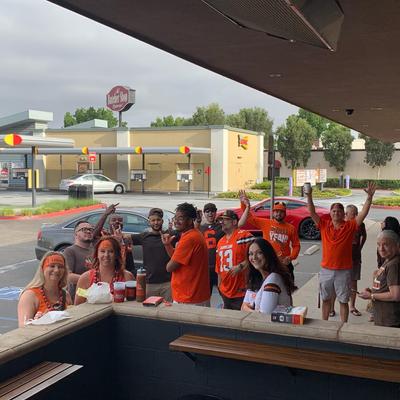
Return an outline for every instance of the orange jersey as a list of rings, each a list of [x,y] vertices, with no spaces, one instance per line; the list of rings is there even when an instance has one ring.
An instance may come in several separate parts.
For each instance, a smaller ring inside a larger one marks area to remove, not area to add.
[[[355,219],[347,221],[343,221],[339,228],[335,229],[332,222],[331,218],[329,215],[321,217],[318,226],[321,232],[322,256],[321,266],[327,269],[340,270],[352,269],[352,244],[354,235],[358,228],[358,226]]]
[[[268,219],[256,217],[250,212],[247,222],[262,230],[263,238],[269,242],[273,247],[278,257],[282,258],[284,257],[288,257],[292,260],[296,259],[300,251],[300,241],[295,227],[291,224],[284,221],[282,222],[278,222],[273,219]],[[244,206],[242,203],[242,209]]]
[[[247,274],[245,270],[235,275],[230,274],[231,269],[246,259],[247,248],[254,238],[249,232],[237,229],[236,229],[228,240],[226,235],[220,239],[217,246],[216,265],[216,272],[219,276],[220,280],[219,289],[224,296],[231,298],[244,297],[246,290],[246,282]]]
[[[181,303],[200,303],[209,300],[210,296],[208,260],[208,251],[205,240],[201,232],[196,229],[192,229],[182,234],[171,258],[174,261],[180,264],[179,268],[172,272],[171,283],[172,297],[174,301]]]

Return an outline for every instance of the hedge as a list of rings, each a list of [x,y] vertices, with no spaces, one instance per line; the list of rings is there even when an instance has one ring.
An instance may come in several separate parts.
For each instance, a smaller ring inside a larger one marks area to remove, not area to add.
[[[400,180],[386,180],[380,179],[382,180],[366,179],[354,179],[350,178],[350,188],[358,188],[362,189],[367,188],[368,182],[372,181],[376,183],[378,189],[386,189],[391,190],[400,188]],[[340,185],[339,178],[328,178],[326,183],[324,183],[324,187],[329,187],[336,188],[343,187],[343,185]]]

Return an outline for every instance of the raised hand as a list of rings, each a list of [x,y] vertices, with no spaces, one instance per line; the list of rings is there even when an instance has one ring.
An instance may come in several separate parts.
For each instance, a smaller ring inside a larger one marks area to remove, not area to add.
[[[238,193],[240,201],[241,202],[245,204],[247,203],[245,202],[249,202],[249,200],[246,194],[245,190],[239,190]]]
[[[114,204],[112,204],[107,207],[105,211],[105,214],[108,215],[114,214],[116,211],[116,207],[120,204],[118,203]]]
[[[366,189],[364,189],[365,193],[367,194],[369,198],[372,198],[374,196],[376,189],[376,184],[377,183],[369,181],[371,182],[368,182],[368,185]]]
[[[175,235],[171,235],[168,233],[161,233],[160,231],[161,239],[161,240],[165,247],[166,246],[172,246],[172,242],[175,238]]]

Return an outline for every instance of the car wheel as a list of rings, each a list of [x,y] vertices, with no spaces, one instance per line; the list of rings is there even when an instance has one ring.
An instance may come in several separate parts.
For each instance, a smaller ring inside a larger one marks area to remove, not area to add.
[[[63,244],[55,248],[55,252],[56,251],[63,253],[64,252],[66,248],[72,246],[69,244]]]
[[[312,240],[316,240],[320,239],[320,232],[318,228],[316,226],[314,222],[311,218],[306,218],[308,219],[303,220],[300,225],[299,228],[299,236],[305,239]]]
[[[114,192],[114,193],[118,194],[122,194],[124,193],[124,189],[122,185],[117,185],[116,187],[115,185]]]

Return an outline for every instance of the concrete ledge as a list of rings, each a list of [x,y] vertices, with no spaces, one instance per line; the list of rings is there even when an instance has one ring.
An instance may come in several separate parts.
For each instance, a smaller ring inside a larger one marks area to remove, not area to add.
[[[4,363],[45,346],[55,340],[88,326],[113,314],[152,319],[157,319],[182,323],[203,325],[249,332],[253,332],[310,339],[317,341],[327,341],[385,349],[390,348],[400,351],[400,329],[371,326],[366,324],[346,324],[336,321],[324,321],[317,319],[308,319],[304,325],[295,325],[270,322],[268,315],[257,313],[241,312],[230,310],[225,310],[178,304],[169,305],[163,304],[157,307],[144,307],[141,303],[133,302],[126,302],[119,304],[93,305],[87,304],[69,308],[72,318],[55,324],[44,326],[29,326],[12,331],[0,336],[0,364]]]
[[[327,340],[334,341],[338,339],[338,333],[343,324],[342,322],[332,322],[315,319],[307,319],[305,325],[297,325],[271,322],[269,315],[258,313],[249,313],[243,321],[241,328],[248,331],[252,331],[272,334],[299,337],[320,340]]]
[[[113,309],[111,304],[103,305],[96,305],[82,304],[81,306],[75,307],[70,307],[67,311],[71,314],[72,318],[51,325],[43,326],[35,326],[31,325],[8,332],[0,336],[0,365],[10,360],[18,357],[44,346],[57,339],[81,329],[107,317],[113,313]]]
[[[384,348],[390,348],[400,350],[400,328],[392,328],[377,326],[373,326],[365,324],[343,324],[343,327],[339,330],[338,342],[350,343],[360,345]]]

